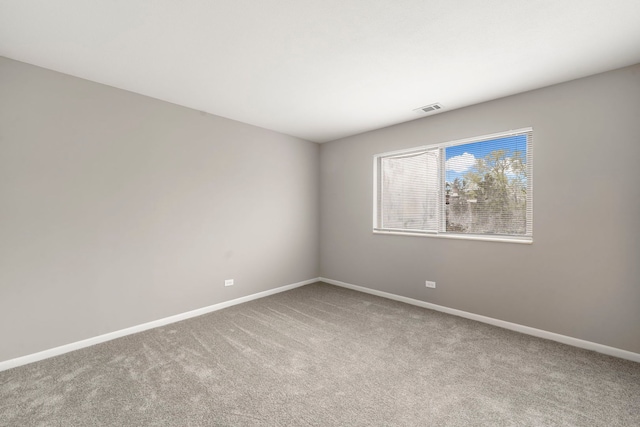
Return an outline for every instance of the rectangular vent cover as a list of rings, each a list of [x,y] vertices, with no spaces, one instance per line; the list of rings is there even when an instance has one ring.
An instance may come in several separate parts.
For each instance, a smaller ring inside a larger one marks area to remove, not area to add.
[[[421,112],[427,113],[439,110],[443,108],[443,106],[439,103],[436,103],[418,108],[413,111],[415,111],[419,113],[423,113]]]

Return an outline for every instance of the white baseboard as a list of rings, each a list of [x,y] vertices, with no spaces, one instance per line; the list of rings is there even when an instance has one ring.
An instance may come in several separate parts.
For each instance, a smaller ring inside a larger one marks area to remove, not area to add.
[[[459,310],[389,293],[326,278],[320,277],[319,280],[326,283],[362,292],[418,306],[493,325],[518,332],[546,339],[620,358],[640,363],[640,354],[592,342],[555,333],[497,319]]]
[[[164,318],[116,331],[61,346],[24,356],[0,362],[0,372],[6,370],[52,357],[129,335],[180,321],[212,312],[246,302],[289,290],[319,281],[318,277],[300,282],[260,292],[250,295],[212,305],[198,309]]]
[[[24,356],[0,362],[0,372],[6,370],[52,357],[125,336],[195,317],[246,302],[289,290],[319,281],[346,288],[450,314],[489,324],[522,333],[594,351],[608,355],[640,363],[640,354],[542,330],[459,310],[389,293],[326,278],[319,277],[276,288],[239,298],[153,321],[83,340]]]

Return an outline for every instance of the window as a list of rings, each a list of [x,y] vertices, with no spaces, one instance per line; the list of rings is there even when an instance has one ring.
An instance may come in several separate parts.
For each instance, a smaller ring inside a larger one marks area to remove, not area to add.
[[[392,233],[489,240],[532,242],[532,197],[533,193],[532,166],[532,128],[520,130],[382,154],[374,156],[375,185],[374,198],[374,233]]]

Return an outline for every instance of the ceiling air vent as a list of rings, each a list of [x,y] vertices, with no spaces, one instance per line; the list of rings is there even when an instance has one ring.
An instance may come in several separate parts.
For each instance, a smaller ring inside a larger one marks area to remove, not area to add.
[[[429,105],[418,108],[413,111],[415,111],[419,113],[428,113],[442,109],[444,109],[442,105],[438,103],[434,103]]]

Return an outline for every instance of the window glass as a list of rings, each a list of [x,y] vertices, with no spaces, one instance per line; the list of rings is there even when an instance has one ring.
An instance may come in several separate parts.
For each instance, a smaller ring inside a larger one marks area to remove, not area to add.
[[[436,235],[448,237],[462,237],[509,238],[530,241],[532,237],[532,129],[510,132],[382,154],[375,156],[375,184],[374,231],[379,232]]]

